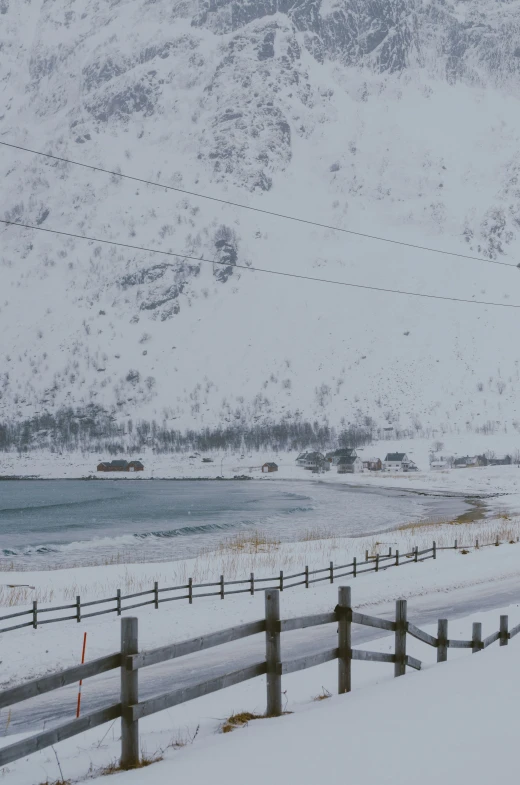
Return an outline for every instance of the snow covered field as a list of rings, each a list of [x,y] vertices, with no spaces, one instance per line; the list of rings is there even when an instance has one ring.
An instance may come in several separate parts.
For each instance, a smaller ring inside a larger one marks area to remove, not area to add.
[[[407,651],[424,662],[425,670],[393,681],[392,666],[354,662],[352,695],[316,702],[312,698],[336,688],[336,662],[283,678],[287,710],[295,713],[275,720],[261,720],[225,736],[218,734],[221,723],[235,711],[263,712],[265,705],[265,686],[263,677],[169,710],[141,722],[142,746],[148,756],[162,755],[165,759],[145,770],[114,775],[123,783],[212,782],[222,785],[236,773],[247,773],[248,781],[264,785],[271,767],[287,782],[313,783],[326,766],[329,781],[344,782],[344,762],[347,756],[353,782],[391,782],[397,768],[403,783],[416,782],[419,763],[423,783],[459,777],[484,785],[496,771],[496,755],[482,761],[481,749],[495,750],[510,742],[519,690],[517,686],[518,638],[505,650],[495,646],[475,656],[464,650],[450,650],[448,664],[434,665],[435,651],[409,638]],[[450,618],[450,638],[470,638],[471,621],[482,621],[484,637],[498,628],[498,615],[508,612],[511,626],[520,621],[520,605],[518,544],[462,554],[445,551],[438,560],[364,577],[353,585],[353,606],[378,615],[391,616],[395,598],[408,597],[410,619],[434,634],[437,617]],[[4,686],[77,662],[83,631],[88,631],[87,660],[119,648],[119,621],[110,616],[81,623],[11,633],[2,638]],[[197,604],[138,611],[141,649],[263,617],[263,595],[237,597],[221,602],[210,599]],[[65,779],[90,777],[119,756],[119,730],[117,722],[56,746]],[[182,684],[199,667],[207,673],[218,667],[229,667],[263,650],[262,635],[241,646],[234,644],[181,660],[161,671],[159,681],[152,681],[153,667],[140,684],[143,694],[161,692],[168,683]],[[59,692],[1,713],[2,743],[12,743],[21,733],[41,729],[47,711],[48,723],[72,717],[75,704],[74,688],[61,699]],[[337,586],[319,585],[313,588],[284,592],[281,598],[282,617],[333,609],[337,596]],[[56,758],[50,749],[8,766],[3,774],[7,782],[29,785],[59,778]],[[335,630],[327,627],[282,636],[282,656],[289,657],[292,650],[312,643],[323,650],[334,640]],[[84,683],[84,711],[117,690],[117,681],[102,677]],[[389,651],[393,645],[392,637],[382,638],[358,643],[372,650]],[[512,774],[514,763],[501,756],[501,776]]]

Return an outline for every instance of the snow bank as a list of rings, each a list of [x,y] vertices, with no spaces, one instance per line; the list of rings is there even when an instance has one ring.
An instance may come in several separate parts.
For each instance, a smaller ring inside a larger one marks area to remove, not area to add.
[[[174,782],[223,785],[231,780],[263,785],[270,781],[314,785],[325,777],[334,785],[348,781],[370,785],[393,783],[399,770],[399,783],[429,785],[440,781],[488,784],[497,776],[506,779],[517,771],[513,753],[497,755],[497,750],[513,750],[516,737],[515,717],[520,691],[517,675],[519,640],[514,639],[508,648],[493,647],[475,656],[465,650],[450,650],[448,663],[434,664],[435,650],[409,638],[409,653],[424,660],[422,672],[408,672],[404,678],[393,679],[393,665],[353,662],[353,692],[347,696],[335,696],[337,663],[333,662],[283,678],[287,710],[294,713],[280,718],[252,722],[246,727],[225,735],[218,733],[222,722],[235,711],[263,712],[265,705],[265,682],[262,677],[169,710],[140,722],[142,749],[150,758],[160,754],[165,759],[144,770],[115,774],[113,782],[164,785]],[[100,768],[117,759],[121,747],[117,722],[56,746],[64,777],[106,782],[96,776]],[[48,749],[7,767],[3,773],[19,785],[32,785],[46,777],[52,782],[59,774],[53,751]],[[450,637],[467,637],[473,620],[483,621],[483,635],[497,629],[499,613],[510,613],[510,624],[518,622],[519,607],[508,607],[450,622]],[[371,642],[367,649],[389,651],[393,644],[389,636]],[[329,700],[315,701],[317,695],[333,694]],[[15,736],[1,741],[10,744]]]
[[[146,772],[120,776],[121,781],[168,785],[173,781],[222,785],[238,775],[252,785],[262,785],[272,781],[313,785],[324,780],[333,785],[342,785],[346,780],[367,785],[399,781],[403,785],[437,785],[438,781],[484,783],[516,778],[517,766],[514,754],[517,732],[515,719],[520,698],[520,684],[517,677],[518,651],[513,646],[507,651],[489,651],[480,656],[446,664],[422,673],[377,685],[355,693],[312,705],[291,716],[251,724],[242,731],[208,740],[203,751],[194,747]]]

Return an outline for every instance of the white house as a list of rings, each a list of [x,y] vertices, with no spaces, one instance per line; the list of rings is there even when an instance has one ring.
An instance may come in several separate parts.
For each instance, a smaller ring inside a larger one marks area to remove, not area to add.
[[[384,471],[401,471],[405,472],[418,470],[415,463],[409,459],[405,453],[387,453],[384,463]]]
[[[454,461],[454,467],[459,468],[474,467],[479,465],[479,460],[478,456],[463,456],[465,457],[456,458]]]
[[[300,454],[297,458],[296,461],[298,465],[306,469],[312,469],[324,466],[325,462],[326,464],[325,458],[322,453],[315,451]],[[327,465],[328,468],[328,462]]]
[[[359,473],[363,471],[363,463],[361,459],[357,456],[351,455],[352,456],[344,457],[340,458],[337,464],[337,473]]]

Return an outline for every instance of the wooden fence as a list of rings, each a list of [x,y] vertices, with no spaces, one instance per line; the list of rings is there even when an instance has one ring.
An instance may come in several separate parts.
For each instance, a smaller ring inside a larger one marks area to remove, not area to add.
[[[152,589],[124,595],[118,589],[114,597],[84,602],[79,595],[74,603],[60,606],[40,607],[34,600],[30,609],[13,613],[0,617],[0,622],[9,626],[0,626],[0,633],[28,627],[35,629],[42,625],[74,620],[78,623],[85,619],[100,615],[114,613],[119,616],[126,611],[145,606],[152,606],[157,610],[162,603],[186,600],[191,604],[196,599],[214,596],[224,600],[227,596],[244,593],[252,595],[259,590],[264,591],[268,588],[276,588],[282,591],[299,586],[309,588],[312,584],[325,581],[331,583],[340,578],[351,576],[355,578],[369,572],[377,572],[389,568],[436,558],[437,544],[433,543],[431,548],[419,551],[417,547],[410,552],[402,554],[389,548],[388,554],[372,556],[366,551],[364,561],[358,561],[355,556],[350,564],[336,565],[331,561],[327,567],[311,570],[306,565],[303,571],[287,575],[282,569],[277,576],[260,578],[251,573],[249,577],[241,580],[226,581],[221,574],[219,581],[195,584],[191,577],[185,585],[169,587],[160,587],[156,581]],[[28,617],[28,620],[20,623],[10,624],[12,620]],[[98,610],[92,608],[104,605],[111,606]],[[129,601],[135,601],[125,605]]]
[[[157,610],[161,603],[182,600],[186,600],[191,604],[193,600],[205,597],[217,596],[224,600],[226,596],[243,593],[254,595],[255,591],[276,588],[282,591],[299,586],[309,587],[315,583],[325,581],[333,584],[337,579],[350,576],[357,577],[370,572],[377,572],[393,567],[435,559],[439,550],[467,549],[501,545],[498,539],[494,543],[479,544],[478,538],[473,545],[459,545],[456,539],[454,545],[438,547],[434,541],[431,547],[420,551],[417,546],[407,553],[402,554],[389,548],[388,554],[371,556],[366,550],[364,561],[358,561],[355,556],[350,564],[336,565],[331,561],[327,567],[310,571],[307,565],[302,572],[286,575],[282,569],[275,577],[257,578],[252,571],[249,577],[241,580],[226,581],[221,574],[219,581],[195,584],[191,577],[186,584],[170,587],[160,587],[156,581],[152,589],[124,595],[118,589],[114,597],[84,602],[79,595],[74,603],[60,606],[39,607],[37,600],[33,601],[31,608],[0,617],[0,623],[9,626],[0,626],[0,633],[28,627],[35,629],[42,625],[74,620],[78,623],[87,618],[115,612],[118,616],[127,611],[144,606],[152,606]],[[10,625],[11,620],[29,617],[27,621]],[[90,610],[95,606],[111,605],[100,610]],[[122,604],[136,599],[140,600],[127,605]],[[64,611],[66,615],[48,616],[48,614],[61,614]]]
[[[120,651],[79,666],[40,678],[0,693],[0,709],[10,707],[23,701],[114,669],[120,669],[121,685],[119,702],[0,749],[0,767],[63,740],[121,717],[121,767],[130,769],[139,763],[139,719],[194,699],[265,674],[267,690],[266,716],[282,715],[282,676],[338,659],[338,694],[350,692],[352,684],[351,665],[353,660],[394,664],[395,677],[404,675],[407,667],[421,670],[421,662],[407,654],[407,634],[437,649],[437,662],[446,661],[449,648],[470,648],[475,654],[498,640],[503,647],[520,632],[520,624],[509,630],[507,616],[501,616],[499,630],[482,640],[482,624],[474,622],[471,640],[457,640],[448,638],[448,620],[439,619],[437,637],[432,636],[407,620],[407,600],[397,600],[394,621],[355,612],[351,606],[351,587],[340,587],[337,607],[330,612],[282,620],[280,616],[280,594],[278,588],[265,591],[265,618],[185,641],[142,652],[138,651],[138,620],[134,616],[121,619],[121,646]],[[141,669],[261,633],[265,634],[266,658],[220,676],[143,700],[139,699],[138,676]],[[286,661],[281,656],[281,633],[335,623],[338,629],[337,647]],[[352,648],[351,632],[353,623],[394,633],[394,654]]]

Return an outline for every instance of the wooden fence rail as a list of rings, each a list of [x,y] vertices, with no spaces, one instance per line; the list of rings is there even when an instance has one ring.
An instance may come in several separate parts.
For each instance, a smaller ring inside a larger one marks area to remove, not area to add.
[[[226,581],[222,575],[218,581],[196,584],[190,577],[187,584],[169,587],[160,587],[156,581],[152,589],[124,595],[118,589],[114,597],[83,602],[78,595],[74,603],[59,606],[39,607],[37,601],[33,601],[31,609],[0,616],[0,623],[6,623],[22,617],[28,617],[27,621],[6,626],[0,626],[0,634],[27,627],[37,629],[42,625],[74,620],[79,623],[85,619],[110,613],[114,613],[120,616],[127,611],[146,606],[153,606],[157,611],[162,603],[186,599],[191,605],[194,599],[215,596],[223,600],[226,596],[243,593],[254,595],[256,590],[277,589],[282,591],[302,585],[309,589],[311,584],[324,581],[332,583],[340,578],[352,576],[356,578],[366,573],[382,571],[394,566],[401,566],[436,558],[438,550],[445,550],[478,548],[501,545],[498,538],[494,543],[480,544],[477,539],[474,545],[459,545],[456,539],[454,546],[437,546],[434,541],[431,547],[420,551],[416,547],[410,552],[402,554],[389,548],[388,554],[371,555],[366,551],[364,561],[358,561],[356,557],[349,564],[335,565],[331,561],[328,566],[310,571],[307,565],[302,572],[286,575],[281,570],[276,577],[255,578],[254,573],[242,580]],[[67,615],[42,619],[42,614],[57,613],[69,611]],[[84,611],[99,605],[113,604],[111,607],[93,611]],[[150,598],[139,602],[123,605],[123,603],[140,598]],[[212,591],[194,592],[198,589],[213,589]],[[243,584],[244,588],[234,588]],[[163,596],[168,593],[174,596]]]
[[[394,621],[355,612],[352,608],[350,587],[340,587],[335,611],[284,620],[280,618],[280,589],[265,589],[265,618],[185,641],[142,652],[138,651],[138,621],[136,617],[121,618],[121,646],[120,651],[79,666],[46,676],[0,693],[0,708],[10,707],[23,701],[114,669],[120,669],[121,690],[119,702],[0,749],[0,767],[49,746],[121,717],[121,764],[123,768],[134,768],[139,762],[139,720],[152,714],[262,675],[266,675],[267,698],[266,716],[282,715],[282,676],[338,659],[338,694],[349,693],[352,687],[351,661],[392,663],[395,677],[405,675],[407,666],[420,671],[421,662],[407,653],[407,635],[411,636],[425,644],[437,649],[437,662],[446,661],[448,648],[469,648],[476,654],[499,640],[501,646],[508,645],[510,639],[520,633],[520,624],[509,630],[508,616],[500,616],[500,629],[482,640],[482,624],[473,623],[471,640],[448,639],[448,620],[439,619],[437,637],[422,630],[408,620],[406,600],[397,600]],[[140,669],[262,633],[265,635],[265,659],[207,680],[139,701],[138,675]],[[336,624],[338,630],[337,647],[310,653],[288,661],[282,659],[281,638],[283,633],[328,624]],[[352,624],[361,625],[392,632],[395,638],[394,653],[384,653],[352,648]]]
[[[249,577],[242,580],[225,581],[223,574],[218,581],[195,584],[191,577],[187,583],[178,586],[162,587],[156,581],[151,589],[124,595],[118,589],[115,596],[104,599],[88,601],[81,601],[81,597],[77,596],[74,603],[59,606],[39,607],[35,600],[30,609],[0,616],[0,633],[7,632],[27,627],[38,629],[41,625],[73,620],[79,623],[85,619],[100,615],[114,613],[120,616],[126,612],[140,607],[151,606],[157,610],[162,603],[186,599],[191,605],[195,599],[207,597],[218,597],[222,600],[231,595],[243,593],[254,595],[255,591],[263,591],[273,588],[282,591],[299,586],[309,588],[311,584],[325,581],[331,583],[338,579],[350,576],[357,577],[365,573],[381,571],[393,566],[403,566],[408,563],[436,558],[436,547],[434,542],[432,547],[420,552],[423,558],[417,559],[418,548],[406,554],[392,553],[391,547],[388,553],[375,559],[367,554],[364,563],[354,558],[353,563],[336,565],[332,562],[326,567],[310,571],[307,565],[302,572],[286,575],[281,570],[276,577],[256,577],[251,572]],[[63,611],[69,612],[62,616],[47,618],[42,618],[42,614],[59,613]],[[28,621],[9,625],[9,621],[27,616]],[[110,604],[110,607],[99,610],[89,611],[91,607]],[[139,598],[141,601],[124,604]],[[210,589],[210,591],[195,591],[201,589]],[[8,625],[2,627],[1,622]]]

